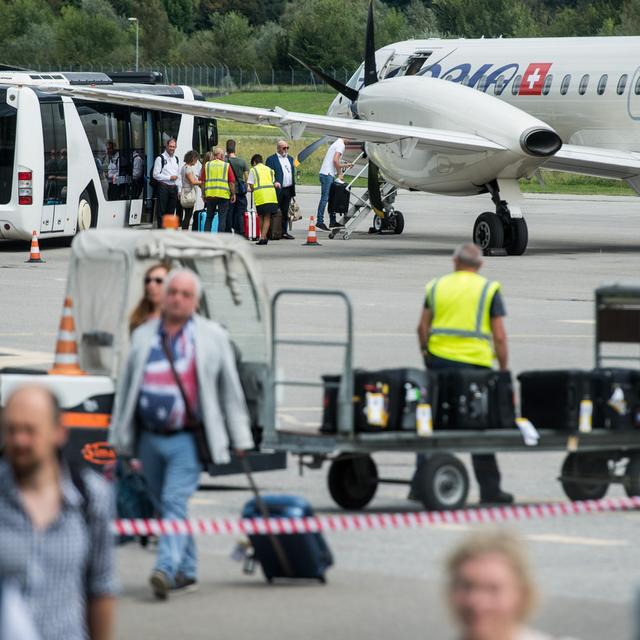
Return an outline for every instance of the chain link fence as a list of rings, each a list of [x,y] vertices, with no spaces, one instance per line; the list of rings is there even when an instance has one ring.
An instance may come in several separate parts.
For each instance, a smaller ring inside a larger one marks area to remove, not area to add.
[[[139,66],[138,72],[160,72],[163,76],[163,81],[168,84],[193,86],[212,91],[223,92],[251,89],[269,89],[284,86],[304,87],[313,90],[327,90],[328,86],[307,70],[291,66],[286,69],[266,69],[266,70],[231,68],[225,65],[175,65],[155,64],[151,65]],[[115,72],[132,71],[132,68],[115,65],[87,65],[41,66],[36,69],[41,72],[61,71],[90,72],[102,72],[107,74]],[[353,74],[354,70],[342,67],[322,69],[341,82],[346,83]]]

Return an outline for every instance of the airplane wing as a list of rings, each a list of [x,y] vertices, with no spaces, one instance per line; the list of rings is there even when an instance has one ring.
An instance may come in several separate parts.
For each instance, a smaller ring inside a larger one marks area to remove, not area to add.
[[[416,147],[437,151],[504,151],[504,146],[481,136],[452,131],[370,121],[341,118],[286,111],[278,108],[268,109],[230,105],[222,103],[188,100],[102,88],[70,86],[38,86],[40,90],[84,100],[113,103],[177,113],[183,113],[206,118],[224,118],[246,123],[278,126],[289,138],[298,139],[306,132],[314,134],[351,138],[378,144],[396,144],[401,155],[407,155]]]
[[[565,144],[559,151],[542,165],[545,169],[569,172],[607,178],[626,180],[630,182],[640,177],[640,153],[604,148]]]

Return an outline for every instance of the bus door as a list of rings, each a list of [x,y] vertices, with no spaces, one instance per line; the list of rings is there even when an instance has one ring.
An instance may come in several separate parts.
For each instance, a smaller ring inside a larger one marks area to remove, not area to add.
[[[53,98],[49,100],[41,99],[40,106],[44,147],[44,179],[43,202],[40,227],[40,232],[64,231],[67,213],[68,168],[66,126],[65,122],[63,104],[60,98]]]
[[[146,111],[132,109],[130,113],[130,162],[131,176],[129,194],[129,203],[128,224],[132,226],[141,224],[143,215],[143,207],[145,195],[145,172],[147,164],[146,125]]]

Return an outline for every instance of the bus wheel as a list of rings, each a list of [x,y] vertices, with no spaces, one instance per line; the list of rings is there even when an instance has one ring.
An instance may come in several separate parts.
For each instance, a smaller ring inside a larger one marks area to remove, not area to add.
[[[77,224],[76,233],[90,228],[95,226],[94,216],[95,217],[91,198],[89,193],[86,189],[80,196],[78,207]]]

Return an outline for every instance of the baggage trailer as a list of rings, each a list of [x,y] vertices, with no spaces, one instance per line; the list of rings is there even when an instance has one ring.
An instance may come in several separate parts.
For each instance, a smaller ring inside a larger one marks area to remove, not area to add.
[[[468,495],[469,478],[464,464],[456,457],[455,453],[550,452],[567,452],[559,478],[565,493],[572,500],[601,499],[611,484],[622,484],[628,496],[640,496],[640,429],[621,431],[598,429],[576,433],[551,429],[538,430],[539,440],[535,446],[526,445],[521,432],[514,423],[513,429],[491,429],[478,431],[436,430],[426,437],[415,432],[391,431],[376,433],[357,432],[354,427],[353,311],[349,297],[341,291],[280,290],[272,299],[271,314],[272,338],[270,392],[268,396],[268,416],[264,437],[265,446],[298,456],[301,471],[306,467],[318,469],[329,461],[328,485],[331,496],[338,505],[346,509],[362,509],[373,499],[379,483],[410,484],[409,480],[379,478],[373,454],[384,452],[428,453],[428,460],[418,471],[414,490],[426,508],[432,510],[449,510],[464,507]],[[335,299],[344,305],[346,321],[343,340],[334,341],[281,338],[278,334],[278,306],[284,297]],[[277,428],[277,392],[280,387],[320,388],[333,385],[338,390],[336,434]],[[603,364],[601,342],[640,343],[640,283],[636,286],[613,285],[596,290],[596,364]],[[279,348],[286,345],[297,347],[340,347],[345,354],[340,378],[333,376],[334,382],[288,379],[274,375],[279,366]],[[626,350],[622,353],[606,357],[629,359]]]
[[[256,449],[249,454],[254,471],[266,471],[286,468],[286,453],[263,450],[260,446],[265,417],[264,393],[269,368],[269,301],[261,273],[253,260],[248,242],[227,234],[203,234],[170,230],[90,230],[78,234],[72,243],[66,297],[72,301],[79,365],[84,375],[50,375],[44,370],[0,369],[0,406],[17,386],[31,382],[45,385],[57,394],[61,402],[63,423],[68,427],[69,435],[65,453],[71,460],[88,464],[97,471],[115,460],[116,454],[107,442],[116,380],[129,349],[129,316],[143,294],[144,273],[149,267],[161,262],[171,267],[184,266],[198,272],[204,288],[199,311],[203,316],[216,320],[228,330],[236,351],[237,363],[249,410]],[[212,476],[243,472],[239,459],[234,457],[227,465],[211,465],[207,470]]]

